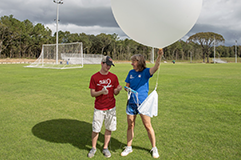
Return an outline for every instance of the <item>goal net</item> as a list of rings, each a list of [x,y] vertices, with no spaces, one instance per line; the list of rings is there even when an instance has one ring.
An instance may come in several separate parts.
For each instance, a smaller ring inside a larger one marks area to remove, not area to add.
[[[42,68],[62,69],[78,68],[82,68],[84,64],[83,59],[83,46],[81,42],[75,42],[73,43],[68,43],[58,44],[58,52],[56,52],[56,44],[43,44],[41,53],[38,59],[34,62],[28,66],[25,67]]]
[[[99,54],[85,54],[83,55],[84,57],[84,64],[100,64],[102,59],[103,55]]]

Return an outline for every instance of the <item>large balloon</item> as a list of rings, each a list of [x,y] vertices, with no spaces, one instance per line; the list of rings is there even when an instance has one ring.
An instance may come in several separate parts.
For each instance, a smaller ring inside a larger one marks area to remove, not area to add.
[[[199,16],[202,6],[202,0],[111,0],[112,11],[117,22],[120,27],[129,37],[138,42],[145,45],[158,48],[163,48],[175,42],[187,34],[196,22]]]

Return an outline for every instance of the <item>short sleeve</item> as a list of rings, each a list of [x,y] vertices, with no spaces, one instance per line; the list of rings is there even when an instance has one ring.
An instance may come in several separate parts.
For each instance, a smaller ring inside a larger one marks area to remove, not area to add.
[[[127,76],[125,81],[126,83],[130,83],[130,70]]]
[[[93,76],[92,76],[90,80],[89,88],[91,89],[95,89],[95,82]]]

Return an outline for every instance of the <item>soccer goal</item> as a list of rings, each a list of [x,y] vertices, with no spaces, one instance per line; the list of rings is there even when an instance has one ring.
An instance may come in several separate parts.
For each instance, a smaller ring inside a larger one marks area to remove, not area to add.
[[[83,55],[84,57],[84,64],[100,64],[102,59],[103,55],[99,54],[85,54]]]
[[[75,42],[73,43],[68,43],[58,44],[58,53],[56,53],[56,44],[43,44],[41,53],[38,59],[34,62],[28,66],[25,67],[42,68],[62,69],[81,68],[84,66],[83,58],[83,46],[81,42]]]

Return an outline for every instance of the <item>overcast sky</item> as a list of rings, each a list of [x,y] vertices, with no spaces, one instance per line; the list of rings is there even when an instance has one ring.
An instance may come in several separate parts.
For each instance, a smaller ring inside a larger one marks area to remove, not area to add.
[[[64,4],[59,6],[59,30],[65,31],[69,31],[72,33],[83,33],[96,35],[102,33],[111,34],[116,33],[122,38],[127,37],[118,26],[111,11],[111,0],[63,0]],[[241,0],[203,0],[203,6],[198,21],[189,33],[183,37],[183,40],[196,33],[201,32],[214,32],[224,36],[226,46],[235,44],[235,40],[237,40],[239,46],[241,43]],[[49,27],[53,33],[56,32],[56,22],[54,21],[56,18],[56,4],[51,0],[0,0],[0,16],[8,16],[12,14],[15,18],[21,21],[27,19],[35,24],[42,23],[45,27]]]

